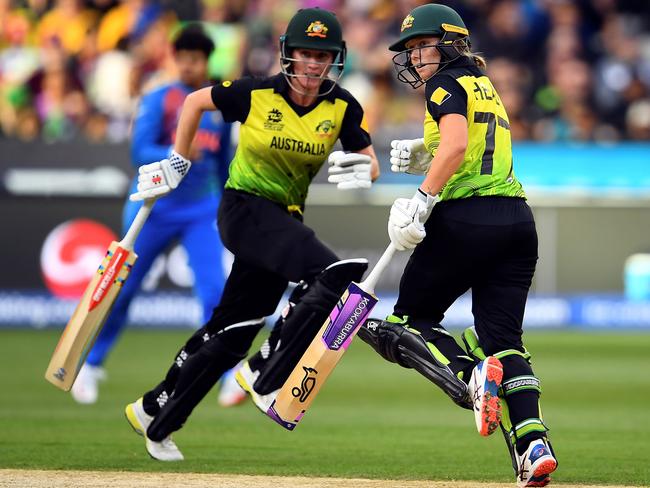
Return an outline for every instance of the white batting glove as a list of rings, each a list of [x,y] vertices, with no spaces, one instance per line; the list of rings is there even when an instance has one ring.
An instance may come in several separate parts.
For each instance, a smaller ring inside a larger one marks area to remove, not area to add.
[[[329,166],[328,171],[328,182],[337,184],[337,188],[341,190],[357,189],[362,188],[370,188],[372,184],[371,175],[371,157],[367,155],[356,153],[346,153],[342,151],[334,151],[329,155],[328,162]]]
[[[176,152],[172,151],[170,157],[161,161],[141,166],[139,172],[137,188],[137,192],[130,195],[129,199],[132,201],[138,201],[162,196],[169,193],[178,186],[191,167],[191,162]]]
[[[426,174],[430,166],[432,160],[432,156],[425,147],[423,138],[410,140],[392,140],[390,156],[391,170],[394,172],[403,172],[411,174],[420,175]]]
[[[433,207],[438,200],[437,196],[433,197],[418,189],[416,193],[411,199],[403,198],[398,198],[392,205],[388,222],[388,233],[391,241],[397,250],[401,251],[415,248],[426,236],[424,225],[430,214]]]

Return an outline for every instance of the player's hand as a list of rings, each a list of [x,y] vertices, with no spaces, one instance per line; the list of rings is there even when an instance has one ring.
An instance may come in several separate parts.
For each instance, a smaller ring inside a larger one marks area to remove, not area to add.
[[[169,159],[165,159],[161,161],[141,166],[139,172],[137,188],[137,192],[130,195],[129,200],[136,201],[159,197],[167,194],[178,186],[191,167],[191,162],[176,152],[172,151]]]
[[[328,162],[329,166],[328,171],[328,182],[337,184],[337,188],[341,190],[357,189],[362,188],[370,188],[372,184],[371,175],[371,157],[365,154],[353,153],[346,153],[342,151],[334,151],[329,155]]]
[[[392,140],[390,156],[391,170],[394,172],[403,172],[411,174],[420,175],[426,174],[432,161],[432,157],[425,147],[423,138],[410,140]]]
[[[426,236],[424,225],[430,213],[438,198],[427,194],[418,189],[416,193],[411,199],[403,198],[398,198],[393,204],[391,208],[388,224],[388,233],[391,241],[397,250],[401,251],[415,248]]]

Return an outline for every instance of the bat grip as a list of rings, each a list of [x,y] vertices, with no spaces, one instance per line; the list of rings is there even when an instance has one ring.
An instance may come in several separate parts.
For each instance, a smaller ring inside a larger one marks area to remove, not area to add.
[[[156,199],[156,198],[144,200],[143,204],[137,213],[133,221],[126,234],[120,242],[120,246],[130,251],[133,250],[134,244],[143,226],[150,214]]]
[[[373,294],[376,285],[380,277],[392,258],[396,249],[391,242],[386,249],[365,280],[359,285],[363,290]]]

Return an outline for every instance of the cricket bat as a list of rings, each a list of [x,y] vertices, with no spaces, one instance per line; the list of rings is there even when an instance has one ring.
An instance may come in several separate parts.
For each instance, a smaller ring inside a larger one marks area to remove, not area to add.
[[[267,410],[267,415],[288,430],[293,430],[303,417],[305,413],[348,347],[359,328],[363,324],[378,300],[374,293],[374,289],[380,276],[390,261],[396,249],[391,242],[366,279],[359,284],[351,282],[346,290],[280,390],[276,398]]]
[[[71,318],[65,328],[54,351],[45,374],[45,379],[64,391],[70,390],[112,307],[137,258],[133,249],[135,241],[149,215],[156,199],[147,199],[143,204],[123,239],[111,243],[104,258],[85,291]]]

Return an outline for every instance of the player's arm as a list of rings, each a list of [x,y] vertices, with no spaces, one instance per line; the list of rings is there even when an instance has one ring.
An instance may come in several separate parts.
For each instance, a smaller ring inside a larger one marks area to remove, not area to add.
[[[371,140],[362,108],[358,101],[347,92],[342,92],[348,104],[343,120],[339,137],[345,151],[336,151],[330,154],[329,158],[328,181],[336,184],[339,189],[349,190],[347,189],[370,188],[372,183],[380,176],[380,167],[374,149],[371,144]]]
[[[356,151],[360,154],[366,155],[371,158],[371,170],[370,168],[371,180],[372,182],[376,181],[380,175],[380,168],[377,156],[372,145],[371,145],[363,149]]]
[[[169,193],[178,186],[191,167],[191,162],[188,158],[191,145],[199,125],[200,119],[204,111],[216,109],[210,94],[210,88],[204,88],[188,95],[183,104],[177,128],[175,145],[168,158],[149,164],[140,166],[138,178],[137,192],[129,196],[132,201],[136,201],[160,197]]]
[[[185,158],[189,158],[191,144],[195,136],[202,116],[205,111],[217,110],[211,96],[212,88],[206,87],[190,93],[185,99],[182,108],[176,132],[176,138],[174,146],[174,151]]]
[[[458,169],[463,161],[468,142],[468,128],[467,119],[462,115],[454,113],[450,113],[442,116],[439,121],[440,137],[440,144],[437,150],[435,158],[429,169],[423,182],[420,187],[422,191],[430,195],[437,195],[445,184]]]
[[[440,140],[435,156],[426,171],[424,180],[412,198],[398,198],[391,208],[388,226],[388,231],[391,241],[398,250],[412,249],[427,236],[423,226],[438,199],[438,194],[446,183],[462,164],[468,143],[467,104],[467,96],[463,88],[451,77],[441,77],[434,83],[427,84],[425,91],[427,110],[432,118],[437,122],[440,135]]]

